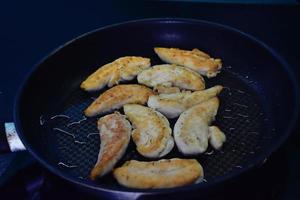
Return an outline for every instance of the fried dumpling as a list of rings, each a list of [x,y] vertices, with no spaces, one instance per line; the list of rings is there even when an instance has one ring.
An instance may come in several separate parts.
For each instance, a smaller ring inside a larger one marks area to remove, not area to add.
[[[130,140],[131,130],[131,126],[129,122],[124,115],[119,114],[121,113],[115,112],[117,113],[110,114],[103,117],[98,120],[98,127],[100,134],[100,140],[101,140],[97,163],[95,165],[90,174],[90,178],[93,180],[106,174],[111,171],[114,166],[117,162],[123,155],[128,145]]]
[[[200,75],[193,71],[188,69],[181,66],[165,64],[161,65],[156,65],[148,69],[146,69],[140,73],[137,77],[138,82],[145,85],[150,87],[163,86],[170,87],[174,86],[180,88],[180,89],[193,90],[202,90],[205,88],[205,84],[204,80]]]
[[[122,57],[112,62],[100,67],[99,69],[89,76],[86,80],[82,82],[80,87],[85,90],[88,91],[94,91],[99,90],[106,86],[111,87],[114,85],[117,85],[120,81],[127,80],[131,80],[133,79],[143,70],[150,67],[150,59],[148,58],[132,56],[125,56],[127,57]]]
[[[189,108],[193,106],[203,102],[211,98],[215,97],[222,91],[223,87],[218,85],[208,89],[200,91],[190,92],[184,92],[168,94],[162,94],[150,96],[148,100],[148,106],[158,111],[164,115],[169,118],[173,118],[177,117],[183,112]]]
[[[163,48],[157,47],[153,49],[160,58],[162,60],[167,63],[180,65],[186,67],[195,71],[202,75],[203,75],[209,78],[211,77],[215,77],[220,71],[222,67],[222,64],[221,59],[216,59],[212,58],[207,54],[203,52],[198,49],[193,49],[192,51],[177,49],[179,48]]]
[[[115,169],[113,173],[119,184],[127,187],[134,188],[144,189],[159,188],[171,188],[185,185],[195,183],[201,180],[204,176],[203,169],[199,162],[194,159],[184,159],[175,158],[171,159],[163,159],[158,161],[146,162],[138,161],[134,160],[128,161],[122,166]]]
[[[172,135],[172,131],[169,124],[167,118],[160,113],[150,108],[136,104],[128,104],[124,106],[124,112],[127,116],[132,124],[134,129],[132,132],[132,138],[137,147],[137,151],[142,155],[149,158],[158,158],[163,156],[169,153],[172,149],[174,145],[174,141]]]
[[[134,84],[129,84],[125,85],[119,85],[112,88],[106,91],[99,96],[84,112],[85,115],[89,117],[96,116],[96,115],[101,114],[117,109],[121,108],[124,104],[132,103],[141,104],[146,104],[147,101],[149,96],[153,95],[153,91],[150,89],[142,85]]]
[[[185,155],[192,155],[199,154],[205,152],[208,146],[209,130],[209,126],[216,116],[219,105],[219,101],[217,97],[214,97],[200,104],[194,106],[183,112],[178,119],[174,127],[174,138],[177,146],[180,152],[181,152]]]

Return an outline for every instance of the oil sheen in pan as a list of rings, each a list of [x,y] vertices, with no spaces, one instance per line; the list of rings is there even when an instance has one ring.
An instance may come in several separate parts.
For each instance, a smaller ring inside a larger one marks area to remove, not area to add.
[[[265,133],[264,120],[264,112],[262,108],[261,101],[252,89],[244,82],[229,71],[225,70],[215,78],[206,80],[207,88],[219,84],[227,86],[220,95],[220,106],[216,120],[213,124],[219,126],[226,135],[227,140],[223,148],[219,151],[214,151],[212,154],[210,149],[204,154],[194,157],[199,160],[204,169],[205,175],[205,179],[209,181],[230,172],[239,166],[243,166],[246,161],[258,151],[257,146],[261,146],[261,133]],[[53,127],[60,128],[74,134],[79,141],[87,141],[86,145],[77,144],[67,135],[53,133],[53,129],[47,129],[57,142],[57,147],[63,146],[68,148],[58,149],[57,160],[56,164],[59,162],[71,163],[77,166],[75,169],[63,168],[63,170],[77,177],[88,177],[90,171],[96,162],[100,144],[97,127],[97,120],[100,116],[84,119],[82,122],[82,111],[93,101],[92,96],[96,96],[107,89],[106,87],[98,93],[88,94],[82,91],[78,88],[71,92],[63,104],[58,106],[56,112],[70,117],[71,121],[65,124],[57,123],[52,124]],[[118,162],[117,166],[122,164],[127,160],[135,159],[138,160],[148,160],[137,153],[135,145],[131,141],[123,158]],[[117,184],[111,173],[101,179],[101,183],[110,186]],[[165,158],[176,158],[174,157],[184,158],[175,147]],[[172,129],[177,119],[169,120]],[[67,124],[76,121],[81,123],[72,125],[67,126]],[[136,81],[132,81],[128,83],[136,83]],[[260,134],[250,134],[255,132]],[[50,116],[49,113],[45,113]]]

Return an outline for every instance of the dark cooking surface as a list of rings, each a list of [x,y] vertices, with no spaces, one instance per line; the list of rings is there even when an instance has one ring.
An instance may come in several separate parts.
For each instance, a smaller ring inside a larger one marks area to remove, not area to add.
[[[19,80],[35,61],[47,53],[52,48],[77,35],[102,25],[130,19],[155,16],[170,16],[191,17],[216,21],[237,27],[258,37],[277,50],[294,66],[300,65],[296,55],[299,39],[295,36],[299,35],[299,31],[295,25],[299,18],[299,8],[277,7],[267,7],[251,6],[247,8],[242,6],[233,6],[204,5],[198,6],[187,4],[176,4],[172,9],[168,6],[168,9],[164,10],[167,6],[163,6],[156,14],[135,9],[130,9],[130,15],[127,15],[129,8],[125,6],[123,9],[116,10],[111,18],[102,18],[98,10],[101,6],[95,6],[95,1],[90,5],[81,5],[75,2],[71,5],[64,3],[42,3],[50,10],[37,10],[34,6],[41,6],[37,1],[35,5],[28,4],[15,7],[13,1],[9,6],[14,9],[22,9],[8,14],[8,9],[5,13],[4,6],[0,6],[3,10],[0,15],[4,15],[5,23],[9,28],[5,31],[1,32],[4,44],[1,48],[1,53],[3,56],[1,68],[5,70],[0,75],[1,86],[0,103],[7,106],[3,107],[4,112],[1,112],[0,120],[2,127],[3,122],[11,120],[11,104],[15,90],[20,82]],[[275,162],[273,168],[264,171],[262,170],[252,174],[240,184],[236,184],[228,193],[236,191],[236,187],[246,190],[258,181],[260,187],[256,188],[255,196],[249,196],[262,199],[269,199],[264,197],[274,197],[282,196],[287,198],[296,195],[295,191],[299,188],[299,173],[295,170],[299,165],[299,161],[294,155],[297,150],[295,141],[300,137],[295,135],[290,142],[288,148],[287,161],[285,162],[286,156],[280,157],[279,161]],[[45,179],[51,186],[43,190],[45,197],[48,193],[57,197],[65,190],[59,188],[67,184],[46,173]],[[279,179],[271,179],[277,171],[277,167],[281,170],[289,173],[281,173]],[[33,175],[43,171],[38,166],[36,170],[31,170],[25,171]],[[10,191],[18,185],[12,180],[6,191]],[[72,15],[66,17],[65,10],[69,10]],[[147,3],[154,6],[157,3]],[[263,183],[271,188],[265,188]],[[13,13],[20,13],[14,17]],[[38,20],[35,15],[40,15]],[[293,31],[290,31],[290,27],[293,27]],[[79,17],[74,19],[74,15]],[[25,34],[20,36],[20,32]],[[276,184],[276,180],[281,183]],[[26,25],[30,27],[22,27]]]
[[[281,151],[272,156],[272,159],[268,160],[259,170],[255,170],[242,176],[238,179],[232,182],[230,182],[214,191],[209,192],[202,194],[195,194],[193,199],[196,200],[201,199],[218,200],[231,199],[256,200],[260,199],[264,200],[291,199],[289,198],[284,198],[285,194],[287,178],[284,173],[280,173],[276,176],[274,176],[278,171],[278,169],[285,171],[287,170],[285,150],[281,148]],[[17,178],[11,179],[2,190],[2,195],[10,195],[11,199],[48,199],[50,200],[59,198],[60,199],[70,199],[74,200],[89,199],[98,199],[89,194],[84,193],[72,186],[65,181],[51,174],[38,164],[35,164],[17,174]],[[186,199],[187,194],[177,196],[179,197],[171,199],[181,200],[183,195]],[[161,199],[155,198],[155,199],[159,200]]]
[[[197,158],[204,168],[205,178],[208,181],[219,176],[225,175],[230,172],[238,168],[243,168],[243,165],[256,154],[259,154],[261,149],[268,144],[269,140],[272,136],[272,132],[267,131],[266,126],[267,120],[263,110],[262,103],[256,93],[249,86],[230,71],[231,68],[223,71],[217,78],[206,80],[207,89],[217,84],[226,86],[220,96],[221,105],[218,112],[217,119],[213,124],[219,126],[226,134],[227,140],[226,144],[221,151],[214,151],[210,148],[207,153],[199,156],[192,156],[192,158]],[[100,116],[84,119],[83,111],[94,100],[90,97],[96,96],[109,88],[106,88],[92,95],[85,92],[79,88],[75,88],[61,104],[57,104],[57,110],[51,109],[50,113],[44,113],[43,118],[44,121],[43,126],[45,143],[54,142],[49,149],[56,151],[54,160],[55,164],[62,162],[69,165],[74,165],[78,167],[70,169],[61,165],[61,169],[70,174],[77,177],[84,178],[88,177],[90,170],[96,162],[99,149],[99,135],[91,135],[87,137],[89,133],[97,133],[97,120]],[[125,154],[119,162],[120,165],[129,160],[151,160],[145,158],[137,153],[135,145],[131,142]],[[109,185],[118,185],[111,173],[107,176],[99,180],[100,184]],[[165,158],[174,158],[176,157],[185,158],[175,147]],[[75,135],[75,139],[58,130],[52,130],[56,128]],[[172,130],[177,119],[169,120]],[[50,119],[58,114],[62,114],[71,118],[58,117]],[[70,123],[79,121],[82,120],[80,124],[71,125]],[[135,80],[130,83],[137,83]],[[81,143],[75,143],[76,140]],[[123,112],[121,108],[119,111]]]
[[[199,159],[207,172],[208,183],[193,184],[178,188],[177,191],[186,191],[194,189],[207,188],[237,175],[260,163],[283,142],[295,120],[297,97],[295,93],[296,87],[288,72],[288,67],[270,50],[258,41],[233,29],[207,22],[188,20],[153,19],[132,22],[108,27],[85,35],[64,46],[41,62],[24,84],[15,105],[15,125],[24,144],[33,155],[51,171],[56,174],[64,177],[72,182],[83,185],[88,188],[110,195],[117,191],[123,191],[138,192],[136,190],[99,180],[97,183],[92,181],[79,179],[78,175],[85,178],[86,174],[82,174],[92,163],[95,158],[89,157],[95,154],[97,147],[96,143],[82,145],[82,149],[77,149],[78,142],[74,145],[70,137],[55,127],[49,127],[51,131],[45,131],[44,127],[40,125],[41,115],[45,119],[51,119],[51,115],[64,113],[71,116],[71,120],[79,120],[83,109],[91,100],[86,94],[78,90],[79,84],[85,77],[99,66],[124,55],[138,55],[151,57],[153,65],[158,62],[152,47],[157,46],[174,46],[189,49],[196,47],[222,58],[225,72],[213,79],[207,81],[207,85],[219,83],[229,87],[227,97],[224,92],[221,112],[227,109],[231,110],[219,122],[219,126],[229,132],[232,127],[238,130],[230,133],[228,149],[223,156],[218,153],[210,156],[205,160],[199,156]],[[83,122],[83,127],[71,131],[80,138],[89,132],[96,132],[91,119]],[[62,161],[68,163],[70,158],[78,167],[70,174],[69,170],[62,170],[58,163]],[[140,190],[142,192],[156,194],[160,192],[172,192],[172,189]],[[56,127],[62,120],[53,120]],[[126,159],[136,158],[134,153],[128,157]],[[267,75],[272,69],[272,76]],[[175,157],[182,155],[173,153]],[[44,81],[43,87],[38,86]],[[114,43],[115,48],[110,47]]]

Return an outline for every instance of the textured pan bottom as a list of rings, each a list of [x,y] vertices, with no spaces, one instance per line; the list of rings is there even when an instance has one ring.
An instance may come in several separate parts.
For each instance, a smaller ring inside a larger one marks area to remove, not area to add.
[[[238,168],[242,168],[260,151],[261,147],[264,143],[264,138],[267,133],[265,130],[263,105],[262,101],[252,88],[249,87],[246,82],[239,78],[233,73],[225,70],[215,78],[206,80],[207,88],[219,84],[226,87],[220,95],[220,101],[221,103],[216,120],[213,124],[219,126],[222,131],[226,134],[227,140],[223,148],[219,151],[213,150],[209,148],[206,153],[194,157],[200,162],[204,169],[205,177],[207,181],[218,178],[227,174]],[[51,159],[58,164],[61,169],[76,177],[84,179],[88,177],[90,171],[97,159],[100,143],[97,127],[97,118],[102,117],[84,119],[83,111],[93,100],[96,97],[107,88],[96,94],[89,94],[82,91],[78,88],[69,95],[62,104],[57,106],[57,110],[53,110],[45,115],[49,116],[44,125],[47,134],[51,139],[55,141],[56,146],[52,148],[56,151],[55,159]],[[124,156],[117,165],[122,165],[125,161],[133,159],[140,160],[148,160],[139,155],[135,149],[135,145],[131,142]],[[98,180],[103,185],[112,186],[117,184],[111,173]],[[175,147],[165,158],[175,158],[173,157],[185,158]],[[177,119],[170,120],[172,129]],[[61,116],[57,114],[67,115]]]

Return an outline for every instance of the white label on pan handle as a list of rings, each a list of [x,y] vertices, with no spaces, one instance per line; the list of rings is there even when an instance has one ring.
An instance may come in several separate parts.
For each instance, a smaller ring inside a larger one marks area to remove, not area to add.
[[[14,123],[10,122],[9,123],[5,123],[5,127],[6,137],[11,151],[13,152],[22,151],[26,150],[26,149],[20,139],[16,131]]]

